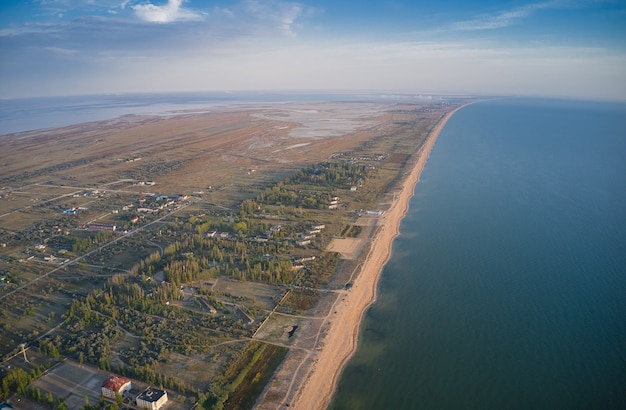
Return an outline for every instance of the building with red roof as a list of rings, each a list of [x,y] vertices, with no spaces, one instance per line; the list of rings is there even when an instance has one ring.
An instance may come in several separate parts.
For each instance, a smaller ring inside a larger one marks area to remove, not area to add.
[[[104,381],[102,384],[102,395],[107,398],[116,399],[116,394],[122,395],[131,389],[131,382],[128,378],[121,376],[112,376]]]

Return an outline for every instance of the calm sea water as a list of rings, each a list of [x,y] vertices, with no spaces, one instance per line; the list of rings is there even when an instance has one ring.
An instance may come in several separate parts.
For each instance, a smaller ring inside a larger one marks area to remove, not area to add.
[[[364,317],[358,351],[343,372],[332,409],[626,409],[626,104],[515,99],[486,102],[467,106],[453,116],[443,130],[430,157],[393,247],[392,257],[380,277],[378,300]]]

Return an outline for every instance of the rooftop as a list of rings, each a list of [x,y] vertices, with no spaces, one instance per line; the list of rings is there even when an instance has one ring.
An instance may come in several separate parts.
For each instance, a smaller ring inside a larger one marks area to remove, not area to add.
[[[149,402],[155,402],[159,400],[166,392],[163,390],[158,389],[153,387],[147,387],[149,388],[145,389],[142,393],[137,396],[137,400],[141,399],[142,400]]]
[[[104,387],[112,391],[119,391],[125,384],[130,382],[131,381],[127,378],[122,376],[112,376],[104,381],[101,386]]]

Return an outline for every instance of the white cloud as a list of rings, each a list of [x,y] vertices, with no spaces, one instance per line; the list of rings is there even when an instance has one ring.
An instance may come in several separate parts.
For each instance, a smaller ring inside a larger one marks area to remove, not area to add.
[[[183,0],[168,0],[167,4],[160,6],[149,3],[141,4],[132,6],[132,8],[140,19],[147,22],[162,23],[166,23],[178,21],[198,21],[203,19],[203,15],[182,7]]]
[[[244,2],[247,13],[261,21],[270,21],[275,27],[285,34],[286,34],[294,37],[295,33],[293,25],[296,20],[303,15],[304,11],[303,6],[297,3],[270,1],[247,0]]]
[[[560,3],[556,1],[550,1],[552,2],[536,3],[530,4],[510,10],[491,15],[482,15],[474,19],[457,22],[448,27],[453,30],[465,31],[484,30],[503,28],[514,24],[519,20],[529,17],[537,11],[543,9],[553,8],[557,7]]]
[[[79,51],[77,50],[50,46],[52,47],[45,47],[45,49],[53,53],[61,54],[65,55],[69,55],[78,53]]]

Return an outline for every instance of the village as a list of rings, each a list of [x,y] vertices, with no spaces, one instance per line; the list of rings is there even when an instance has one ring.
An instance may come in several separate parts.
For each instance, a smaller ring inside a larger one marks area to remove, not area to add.
[[[179,126],[195,128],[176,144],[168,144],[170,136],[149,119],[142,123],[133,123],[93,140],[102,155],[86,149],[83,155],[41,168],[36,160],[30,165],[5,161],[16,169],[0,181],[0,325],[2,391],[0,397],[16,408],[101,409],[136,409],[147,404],[167,409],[251,408],[286,357],[301,351],[313,355],[334,305],[350,290],[381,219],[399,187],[400,177],[416,148],[416,131],[422,138],[450,106],[442,105],[431,113],[417,107],[389,107],[363,122],[369,126],[351,133],[351,138],[302,136],[307,142],[290,140],[283,116],[256,116],[241,112],[195,117]],[[80,131],[58,135],[58,159],[82,141]],[[363,114],[347,104],[347,115]],[[84,132],[100,133],[100,129],[85,125]],[[171,135],[184,135],[175,126]]]
[[[223,209],[200,213],[188,211],[207,198],[200,195],[146,193],[129,191],[147,184],[127,179],[106,189],[88,189],[82,193],[72,192],[73,206],[60,210],[61,206],[55,205],[56,215],[38,226],[37,243],[29,246],[24,240],[2,244],[15,248],[18,243],[24,249],[15,253],[17,264],[45,264],[57,266],[43,275],[52,275],[73,265],[79,275],[70,282],[87,279],[94,273],[131,273],[122,280],[140,288],[140,298],[150,306],[161,303],[164,309],[188,309],[213,318],[209,322],[219,321],[229,335],[252,336],[269,318],[268,313],[280,307],[285,312],[303,311],[316,297],[307,294],[335,269],[338,260],[329,263],[324,251],[332,237],[351,230],[336,224],[337,209],[347,210],[348,202],[332,192],[341,192],[348,197],[358,191],[376,168],[355,165],[354,160],[336,164],[324,163],[266,189],[256,198],[243,201],[237,211]],[[94,393],[95,378],[108,374],[92,368],[93,373],[84,389],[83,401],[92,402],[105,400],[123,408],[162,408],[173,397],[178,398],[176,408],[191,399],[177,393],[138,383],[123,375],[109,374],[101,385],[101,394]],[[103,369],[113,369],[123,364],[95,352],[58,362],[31,386],[31,397],[44,402],[50,398],[38,391],[52,392],[53,397],[71,408],[81,407],[74,392],[57,387],[51,379],[61,376],[65,380],[71,379],[73,374],[85,371],[88,361]],[[141,236],[145,242],[161,244],[143,262],[127,268],[113,263],[112,255],[130,252],[123,240]],[[39,341],[39,352],[68,351],[74,342],[66,338],[38,336],[36,331],[30,336]],[[2,276],[4,292],[14,292],[25,286],[9,273]],[[253,295],[237,282],[241,280],[259,282]],[[360,209],[351,211],[353,215],[379,215],[381,211],[367,211]],[[299,326],[292,326],[286,337],[288,344]],[[75,382],[75,387],[84,384],[85,375]],[[117,333],[126,331],[127,325],[118,325]],[[178,223],[165,222],[177,214]],[[71,329],[72,318],[66,317],[65,324]],[[181,237],[195,238],[193,242],[181,241]],[[104,307],[97,310],[108,316],[109,311]],[[136,200],[127,201],[128,193],[136,196]],[[149,187],[159,187],[158,182],[150,181]],[[184,214],[188,215],[185,222],[179,219]],[[332,231],[327,233],[327,223],[331,225]]]

